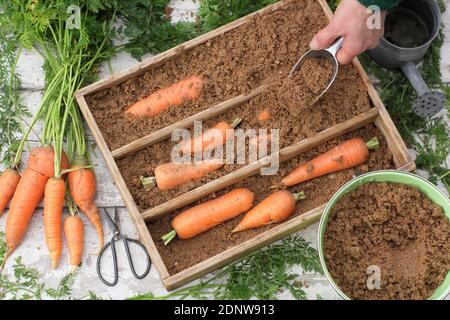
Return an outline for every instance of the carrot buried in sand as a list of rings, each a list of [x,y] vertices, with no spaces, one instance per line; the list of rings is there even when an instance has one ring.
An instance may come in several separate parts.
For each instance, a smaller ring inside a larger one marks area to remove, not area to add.
[[[159,189],[164,191],[173,189],[186,183],[200,178],[221,168],[224,164],[222,160],[206,160],[199,163],[167,163],[157,166],[154,171],[155,177],[141,177],[140,180],[145,189],[148,190],[156,185]]]
[[[186,141],[181,143],[180,149],[183,154],[188,154],[199,153],[204,151],[208,148],[209,149],[223,145],[230,139],[234,136],[230,132],[239,125],[242,119],[238,117],[233,120],[234,121],[230,124],[224,121],[219,122],[211,128],[196,136]],[[228,130],[229,134],[226,134]]]
[[[268,110],[266,109],[262,111],[258,114],[258,119],[261,123],[262,122],[266,121],[270,119],[270,114]]]
[[[285,186],[292,186],[330,173],[354,167],[363,163],[369,159],[369,150],[373,150],[378,148],[379,142],[376,137],[366,143],[362,138],[358,137],[346,141],[336,146],[330,150],[303,164],[298,167],[281,181]]]
[[[166,246],[177,234],[180,239],[189,239],[218,225],[237,216],[238,215],[250,209],[253,204],[254,196],[253,192],[245,188],[237,188],[217,198],[200,204],[184,211],[174,218],[172,222],[173,230],[161,237]]]
[[[200,96],[203,81],[200,76],[194,75],[173,84],[166,88],[161,89],[153,93],[147,97],[138,101],[126,109],[125,113],[140,117],[147,116],[154,116],[166,110],[171,106],[177,106],[188,100],[194,100]]]
[[[295,212],[296,204],[297,201],[305,199],[304,193],[301,192],[293,194],[286,190],[281,190],[273,193],[262,201],[249,211],[245,215],[239,224],[233,229],[232,233],[263,226],[273,223],[278,223],[286,220],[289,216]]]
[[[0,215],[1,217],[7,205],[13,197],[15,191],[20,180],[20,175],[16,170],[12,169],[7,169],[0,175]]]

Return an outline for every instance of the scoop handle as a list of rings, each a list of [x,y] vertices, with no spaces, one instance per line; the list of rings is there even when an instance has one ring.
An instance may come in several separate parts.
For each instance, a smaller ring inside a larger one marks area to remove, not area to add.
[[[342,47],[343,43],[343,37],[339,37],[330,47],[325,50],[329,52],[334,56],[335,58],[337,53]]]

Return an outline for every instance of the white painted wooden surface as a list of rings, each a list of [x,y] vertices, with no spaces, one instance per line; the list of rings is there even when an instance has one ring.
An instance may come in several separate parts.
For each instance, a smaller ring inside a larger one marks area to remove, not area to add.
[[[89,254],[95,251],[96,247],[96,233],[84,217],[86,234],[84,262],[77,275],[74,287],[73,298],[83,298],[90,290],[105,298],[122,299],[139,293],[150,292],[156,295],[166,294],[154,267],[145,279],[139,281],[132,277],[120,245],[118,250],[120,279],[118,285],[112,288],[103,285],[97,277],[95,269],[96,257]],[[43,234],[42,209],[39,208],[33,218],[26,238],[10,259],[3,272],[11,275],[11,266],[15,257],[21,256],[26,264],[37,268],[48,285],[55,287],[63,276],[68,272],[67,250],[64,246],[63,257],[59,269],[51,270]],[[96,202],[101,207],[119,207],[118,213],[120,217],[122,232],[130,237],[137,237],[135,229],[128,216],[127,212],[107,170],[103,160],[90,135],[89,140],[94,147],[92,155],[98,180],[98,194]],[[43,60],[35,51],[24,51],[21,56],[17,70],[22,80],[21,97],[30,110],[35,111],[42,96],[42,90],[44,86],[44,76],[41,68]],[[338,299],[337,295],[330,286],[325,277],[313,275],[302,275],[300,279],[307,285],[306,291],[310,299],[315,299],[319,295],[326,299]],[[444,14],[446,40],[442,50],[442,63],[441,68],[445,82],[450,83],[450,9]],[[191,12],[195,12],[198,8],[198,3],[191,0],[172,0],[171,5],[174,9],[172,16],[174,21],[193,19]],[[112,59],[113,73],[138,63],[129,54],[123,53]],[[316,243],[317,223],[297,233],[307,240],[315,247]],[[106,241],[110,239],[112,235],[110,227],[103,217]],[[100,68],[99,77],[103,78],[109,75],[109,69],[105,65]],[[38,144],[36,135],[30,135],[30,146]],[[290,298],[288,292],[281,292],[278,297],[285,300]],[[0,230],[4,230],[5,216],[0,219]],[[112,268],[106,268],[106,274],[111,274]],[[42,129],[38,126],[36,130],[38,135]],[[450,0],[445,0],[448,6]]]

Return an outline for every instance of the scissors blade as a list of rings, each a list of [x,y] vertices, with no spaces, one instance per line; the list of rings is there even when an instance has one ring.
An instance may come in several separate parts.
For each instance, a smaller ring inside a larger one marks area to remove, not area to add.
[[[119,217],[117,208],[114,208],[114,217],[113,217],[116,230],[120,233],[120,217]]]
[[[105,213],[109,221],[111,226],[111,230],[114,232],[118,231],[118,226],[116,222],[116,209],[115,207],[111,213],[111,209],[107,208],[104,208]]]

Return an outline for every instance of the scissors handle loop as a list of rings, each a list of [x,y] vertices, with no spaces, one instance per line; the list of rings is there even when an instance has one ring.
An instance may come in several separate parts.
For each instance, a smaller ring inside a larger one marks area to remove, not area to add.
[[[123,240],[125,250],[130,268],[133,275],[136,279],[142,279],[147,276],[150,270],[151,266],[151,260],[145,247],[138,240],[127,238],[122,235],[115,235],[102,249],[99,254],[97,261],[97,273],[101,281],[106,285],[110,286],[114,286],[117,284],[119,276],[118,275],[118,266],[116,249],[115,244],[118,241]],[[145,271],[140,275],[138,275],[135,269],[128,242],[131,242],[137,245],[144,251],[147,261],[147,265]],[[110,246],[111,248],[113,263],[114,277],[113,281],[109,281],[104,278],[101,272],[101,261],[104,253]]]

